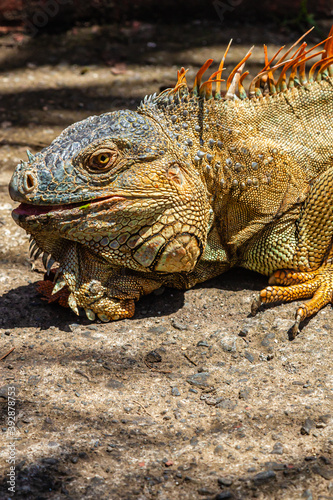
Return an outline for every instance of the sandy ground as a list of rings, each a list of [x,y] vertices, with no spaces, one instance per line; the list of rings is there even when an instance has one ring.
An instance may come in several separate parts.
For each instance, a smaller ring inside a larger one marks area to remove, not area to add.
[[[263,26],[226,28],[197,22],[179,28],[135,23],[121,29],[92,27],[72,30],[69,34],[37,37],[33,40],[10,35],[0,39],[0,259],[0,385],[1,431],[0,450],[0,498],[51,499],[212,499],[333,499],[333,411],[332,310],[328,306],[309,321],[292,343],[288,337],[297,303],[266,309],[253,318],[249,314],[253,293],[266,285],[265,277],[239,269],[184,293],[166,288],[138,302],[135,318],[107,324],[92,323],[57,305],[47,305],[36,292],[34,283],[43,277],[41,262],[33,272],[28,255],[28,236],[10,219],[13,206],[6,189],[13,169],[28,147],[33,153],[49,143],[67,125],[92,114],[115,109],[136,107],[142,97],[174,82],[178,66],[190,67],[189,79],[209,56],[219,60],[230,37],[235,39],[227,67],[231,68],[254,42],[258,44],[249,67],[252,75],[264,65],[260,42],[268,42],[270,54],[283,43],[294,41],[297,35]],[[15,494],[9,490],[10,459],[15,457]],[[15,412],[16,434],[11,433],[7,410]]]

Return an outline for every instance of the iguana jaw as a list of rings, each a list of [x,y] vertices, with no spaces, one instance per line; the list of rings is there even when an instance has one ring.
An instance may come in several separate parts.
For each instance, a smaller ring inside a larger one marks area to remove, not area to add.
[[[14,219],[17,223],[31,220],[35,220],[46,214],[55,215],[66,211],[66,213],[86,209],[92,206],[98,206],[96,205],[107,203],[110,208],[119,201],[124,201],[126,197],[114,195],[113,196],[105,197],[95,200],[88,201],[69,204],[55,205],[36,205],[23,203],[13,210],[12,215]]]

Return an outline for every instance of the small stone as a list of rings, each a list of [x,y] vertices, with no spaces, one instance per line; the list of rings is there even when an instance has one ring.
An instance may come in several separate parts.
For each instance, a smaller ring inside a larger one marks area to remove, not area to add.
[[[275,443],[272,452],[271,450],[271,454],[273,454],[282,455],[283,453],[283,447],[282,443],[278,442],[276,443]]]
[[[303,492],[302,497],[303,498],[306,500],[313,500],[313,496],[311,490],[308,489]]]
[[[167,460],[165,461],[163,460],[164,465],[167,467],[168,467],[172,466],[174,462],[171,460]]]
[[[210,378],[210,373],[206,372],[201,372],[203,373],[197,373],[190,376],[186,379],[189,384],[199,388],[205,388],[209,387],[208,379]]]
[[[236,339],[233,337],[228,336],[224,336],[224,337],[221,341],[221,345],[223,350],[226,352],[236,352]]]
[[[256,486],[257,485],[258,485],[266,483],[276,478],[276,474],[274,471],[270,470],[262,472],[254,476],[253,480]]]
[[[253,354],[248,351],[247,352],[246,350],[244,354],[246,359],[251,363],[253,363],[254,362],[254,358]]]
[[[311,430],[314,426],[315,425],[313,420],[307,417],[300,431],[302,435],[309,435]]]
[[[233,409],[237,406],[237,402],[231,400],[227,398],[225,399],[222,400],[224,401],[219,402],[216,406],[219,408],[230,410],[235,410]]]
[[[320,475],[322,477],[327,480],[332,480],[333,478],[333,469],[329,469],[322,467],[318,466],[320,465],[315,465],[312,467],[312,471],[316,474]]]
[[[199,495],[206,496],[210,496],[214,494],[214,492],[204,487],[202,488],[200,488],[197,490]]]
[[[214,498],[214,500],[226,500],[234,498],[234,496],[232,492],[227,490],[217,494]]]
[[[59,460],[55,458],[51,457],[50,458],[46,457],[47,458],[42,458],[42,460],[41,460],[43,464],[51,465],[55,465],[59,463]],[[50,442],[49,445],[50,446],[51,446]]]
[[[221,486],[226,486],[228,487],[232,485],[233,484],[233,480],[231,478],[221,477],[223,478],[218,478],[218,484]]]
[[[250,389],[243,389],[239,391],[239,399],[248,400],[250,393]]]
[[[106,387],[114,389],[119,389],[124,387],[124,384],[120,381],[116,379],[109,379],[109,380],[106,385]]]
[[[145,358],[146,362],[151,363],[157,363],[162,361],[162,358],[160,354],[155,350],[151,351],[145,356]]]
[[[181,394],[178,388],[179,387],[172,387],[171,392],[172,395],[175,396],[181,396]]]
[[[188,330],[188,326],[186,325],[184,325],[175,320],[172,320],[172,325],[175,329],[182,330]]]
[[[221,445],[217,445],[214,449],[214,454],[217,455],[222,455],[224,450],[223,446]]]
[[[197,343],[198,348],[200,346],[209,347],[209,343],[208,345],[207,341],[202,340]]]
[[[245,327],[243,327],[240,331],[238,335],[241,337],[246,337],[248,335],[249,331],[249,329]]]
[[[319,416],[318,420],[321,422],[325,423],[326,424],[330,423],[331,419],[332,419],[332,415],[330,414],[327,414]]]

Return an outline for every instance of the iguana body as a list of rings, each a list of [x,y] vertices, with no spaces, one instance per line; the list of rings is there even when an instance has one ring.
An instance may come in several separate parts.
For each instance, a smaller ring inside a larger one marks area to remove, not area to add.
[[[135,299],[164,285],[187,288],[218,275],[233,266],[238,265],[272,276],[271,282],[281,286],[268,287],[260,293],[260,303],[313,297],[298,309],[294,330],[296,334],[300,321],[333,300],[333,267],[331,260],[333,225],[333,70],[333,43],[330,37],[325,44],[320,62],[313,66],[307,79],[304,72],[305,60],[310,58],[303,43],[292,56],[269,62],[252,83],[248,95],[244,92],[242,70],[249,53],[229,76],[226,95],[220,96],[222,65],[207,82],[201,83],[201,78],[211,60],[199,71],[192,92],[187,86],[184,68],[179,73],[176,87],[145,99],[137,111],[119,111],[89,118],[67,128],[49,147],[17,166],[10,185],[12,199],[23,203],[12,213],[16,222],[32,235],[32,254],[38,256],[42,251],[53,258],[46,265],[49,269],[55,260],[60,264],[54,294],[66,285],[70,289],[69,304],[75,312],[82,306],[91,320],[97,315],[104,321],[133,316]],[[291,73],[288,81],[284,75],[289,69]]]

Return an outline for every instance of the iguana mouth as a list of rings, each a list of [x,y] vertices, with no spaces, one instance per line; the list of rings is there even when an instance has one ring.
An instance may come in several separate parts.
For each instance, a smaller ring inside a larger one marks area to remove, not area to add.
[[[37,205],[22,203],[17,208],[13,210],[12,214],[18,217],[24,217],[39,216],[47,214],[53,212],[61,212],[69,210],[78,209],[83,210],[91,206],[100,204],[104,202],[111,202],[112,205],[119,201],[124,201],[126,197],[113,195],[113,196],[104,197],[94,200],[89,200],[76,203],[69,204],[55,205]]]

